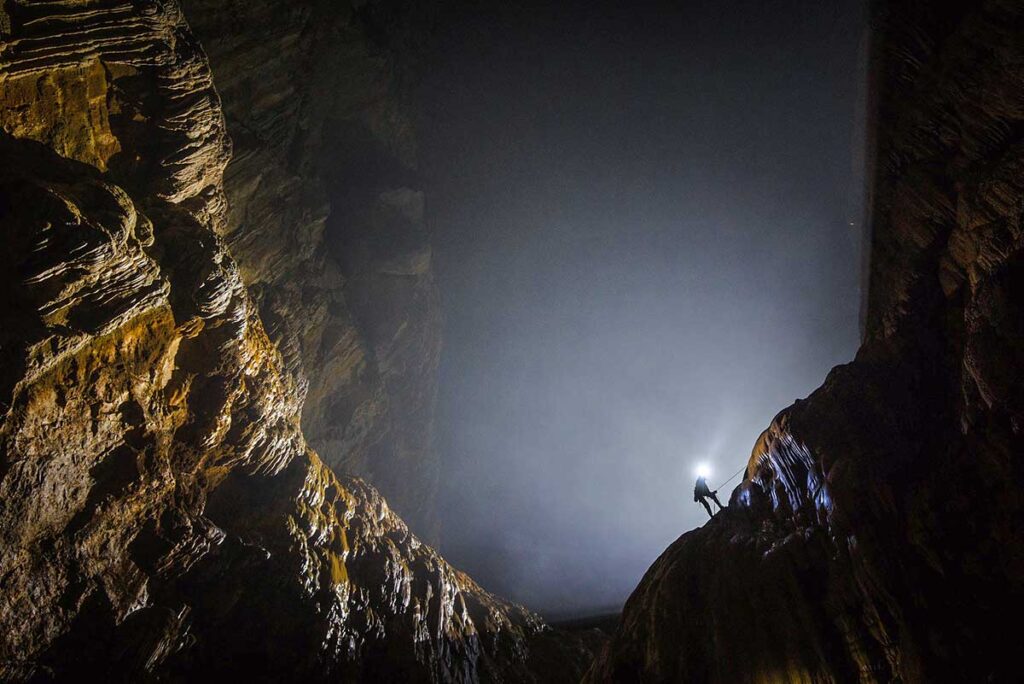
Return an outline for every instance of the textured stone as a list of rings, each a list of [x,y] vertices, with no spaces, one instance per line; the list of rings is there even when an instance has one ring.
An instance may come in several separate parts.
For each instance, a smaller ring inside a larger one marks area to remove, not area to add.
[[[265,250],[245,251],[241,224],[226,200],[236,192],[250,192],[245,209],[273,214],[273,193],[288,186],[301,195],[304,178],[281,185],[282,170],[268,163],[268,186],[256,175],[224,192],[224,174],[231,148],[206,56],[174,2],[6,2],[0,8],[0,227],[4,232],[0,390],[0,678],[7,680],[204,680],[216,675],[272,680],[509,681],[574,678],[588,656],[584,641],[551,631],[533,613],[488,594],[417,539],[371,486],[355,478],[339,479],[306,444],[300,425],[306,386],[355,406],[349,414],[321,408],[353,445],[368,439],[374,419],[359,412],[368,401],[394,402],[405,367],[429,370],[436,360],[402,343],[397,306],[368,347],[360,328],[345,318],[344,295],[316,234],[327,210],[319,199],[301,221],[286,212],[254,224],[268,228]],[[388,289],[373,278],[411,277],[430,290],[423,259],[386,259],[400,277],[370,267],[360,303],[368,312]],[[416,190],[383,195],[384,215],[418,223]],[[275,278],[279,267],[299,274],[307,261],[322,268],[288,288]],[[409,428],[422,436],[429,428],[429,403],[423,419]],[[312,359],[326,361],[310,381],[305,365]],[[264,41],[256,24],[238,40]],[[259,156],[259,144],[247,142],[241,153]],[[382,378],[364,381],[383,362]],[[252,258],[234,261],[233,247]],[[292,96],[281,81],[280,99]]]
[[[597,660],[585,681],[706,682],[1018,682],[1016,620],[1024,607],[1024,547],[1019,526],[1024,507],[1021,491],[1024,285],[1021,220],[1024,111],[1024,14],[1018,2],[922,3],[893,0],[875,5],[876,44],[877,142],[870,280],[865,339],[855,361],[832,371],[822,388],[780,413],[755,445],[743,483],[733,491],[729,507],[703,527],[680,537],[652,566],[628,602],[615,637]]]
[[[430,539],[438,537],[435,507],[439,460],[433,444],[435,395],[440,348],[440,313],[423,213],[423,195],[415,186],[416,147],[406,85],[414,48],[402,34],[415,20],[415,9],[378,2],[357,5],[320,1],[298,5],[281,0],[237,4],[200,0],[183,0],[190,24],[208,50],[236,150],[224,179],[230,207],[224,234],[290,372],[306,395],[302,417],[305,436],[329,465],[372,481],[419,533]]]

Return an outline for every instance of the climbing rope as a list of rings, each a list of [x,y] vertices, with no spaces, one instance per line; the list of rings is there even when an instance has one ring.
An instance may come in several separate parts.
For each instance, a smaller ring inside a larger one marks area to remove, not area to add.
[[[731,476],[726,480],[719,485],[714,491],[718,491],[732,480],[738,475],[745,470],[747,466],[743,466]]]

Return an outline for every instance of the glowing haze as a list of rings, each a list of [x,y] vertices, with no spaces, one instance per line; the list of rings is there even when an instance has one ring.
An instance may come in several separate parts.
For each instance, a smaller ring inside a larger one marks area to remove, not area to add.
[[[862,9],[858,3],[705,1],[672,3],[518,2],[456,6],[440,25],[423,89],[423,165],[446,323],[440,394],[442,552],[488,587],[554,617],[617,608],[667,544],[708,517],[692,498],[696,468],[707,468],[712,489],[745,464],[755,439],[777,411],[816,388],[832,366],[849,360],[856,349],[860,260],[860,182],[857,166]],[[725,503],[736,479],[718,495]]]

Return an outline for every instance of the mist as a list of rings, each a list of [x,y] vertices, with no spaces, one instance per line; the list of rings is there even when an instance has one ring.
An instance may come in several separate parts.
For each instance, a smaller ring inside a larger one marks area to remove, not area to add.
[[[744,466],[756,437],[778,411],[817,388],[831,367],[851,359],[857,345],[860,300],[862,157],[864,7],[858,2],[719,2],[519,3],[459,6],[439,25],[422,85],[421,160],[445,323],[437,430],[441,471],[441,551],[484,586],[554,618],[617,610],[654,559],[679,535],[705,522],[708,514],[692,500],[695,465],[707,462],[714,488]],[[738,477],[718,493],[724,504]]]

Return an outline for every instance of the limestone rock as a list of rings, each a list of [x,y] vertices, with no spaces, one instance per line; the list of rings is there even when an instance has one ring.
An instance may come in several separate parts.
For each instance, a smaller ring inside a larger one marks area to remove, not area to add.
[[[340,416],[339,434],[353,446],[371,438],[374,402],[395,402],[407,369],[426,383],[433,359],[402,343],[403,328],[388,318],[369,347],[344,308],[346,280],[332,272],[322,244],[306,235],[296,253],[286,233],[318,230],[327,209],[313,201],[307,222],[282,214],[252,223],[267,229],[266,249],[247,251],[229,200],[246,189],[224,182],[231,146],[209,62],[176,2],[83,0],[79,2],[5,2],[0,11],[0,223],[7,243],[2,258],[4,325],[0,333],[0,679],[7,681],[198,681],[218,674],[276,681],[534,681],[579,675],[588,654],[584,642],[554,632],[528,611],[490,595],[418,540],[371,486],[358,479],[337,477],[307,445],[300,426],[304,396],[331,397],[352,409],[326,411],[324,421]],[[408,267],[399,277],[370,267],[364,298],[387,293],[387,277],[411,278],[430,293],[422,261],[397,259]],[[272,196],[285,172],[268,163],[269,186],[249,178],[247,211],[274,213]],[[289,287],[259,271],[300,270],[307,259],[323,267]],[[431,411],[418,394],[405,406],[423,408],[423,421],[410,425],[421,445]],[[386,205],[416,220],[413,197]],[[309,359],[325,360],[322,377],[305,374]],[[249,140],[240,153],[262,155]],[[251,42],[265,38],[252,26]]]
[[[402,28],[414,22],[414,8],[389,9],[388,3],[291,2],[276,0],[227,5],[213,0],[182,0],[191,27],[207,49],[235,146],[224,179],[230,207],[223,233],[288,368],[305,394],[302,422],[306,438],[333,468],[369,479],[422,536],[437,538],[435,507],[439,460],[433,444],[435,399],[440,347],[440,314],[423,211],[423,194],[415,186],[416,145],[406,84],[414,47],[402,44]]]
[[[1024,111],[1024,16],[1019,2],[921,3],[895,0],[876,4],[877,161],[866,336],[855,361],[834,369],[820,389],[779,414],[756,444],[742,484],[734,490],[728,509],[703,527],[679,538],[652,566],[628,602],[618,631],[586,677],[588,682],[1017,682],[1017,632],[1008,628],[1024,608],[1021,478],[1024,290],[1024,256],[1021,224]]]

